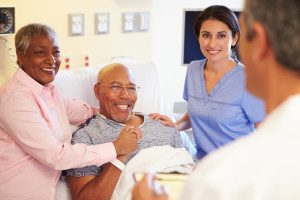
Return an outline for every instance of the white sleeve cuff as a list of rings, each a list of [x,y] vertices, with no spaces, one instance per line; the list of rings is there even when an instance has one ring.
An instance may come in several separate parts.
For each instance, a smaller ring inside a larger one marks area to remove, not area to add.
[[[116,159],[110,163],[112,164],[116,167],[122,171],[124,170],[125,166],[125,164],[117,159]]]

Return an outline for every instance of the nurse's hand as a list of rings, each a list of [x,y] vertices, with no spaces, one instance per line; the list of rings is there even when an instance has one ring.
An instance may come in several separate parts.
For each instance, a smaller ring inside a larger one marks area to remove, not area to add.
[[[142,179],[140,182],[136,183],[132,191],[132,200],[168,200],[168,195],[164,188],[162,187],[160,188],[162,192],[159,196],[153,189],[150,188],[154,188],[154,182],[156,178],[152,175],[148,174],[146,174]]]
[[[163,125],[171,127],[176,129],[177,128],[175,124],[175,123],[172,122],[168,116],[167,118],[167,116],[156,113],[149,113],[151,114],[147,114],[155,121],[159,120],[159,119],[163,121],[161,122]]]

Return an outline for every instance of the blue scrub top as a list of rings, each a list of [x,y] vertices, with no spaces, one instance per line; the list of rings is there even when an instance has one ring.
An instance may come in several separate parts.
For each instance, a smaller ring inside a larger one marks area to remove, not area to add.
[[[188,112],[192,127],[197,149],[197,155],[199,159],[215,149],[255,130],[254,124],[262,121],[265,116],[265,109],[263,101],[251,95],[245,88],[245,78],[244,66],[238,62],[236,66],[224,75],[221,79],[208,95],[206,89],[204,74],[204,67],[207,60],[205,59],[198,61],[194,61],[190,63],[187,69],[183,98],[188,102]]]

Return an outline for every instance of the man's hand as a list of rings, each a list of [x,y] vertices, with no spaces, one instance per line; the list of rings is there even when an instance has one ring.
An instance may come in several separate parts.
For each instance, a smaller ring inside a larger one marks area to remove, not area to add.
[[[118,155],[117,158],[118,160],[124,163],[125,163],[125,162],[129,156],[131,154],[124,154],[122,155]]]
[[[113,142],[114,145],[117,153],[117,155],[131,154],[132,153],[138,149],[138,144],[137,146],[138,141],[142,138],[142,133],[140,129],[136,127],[130,126],[126,126],[121,132],[118,137],[116,141]]]

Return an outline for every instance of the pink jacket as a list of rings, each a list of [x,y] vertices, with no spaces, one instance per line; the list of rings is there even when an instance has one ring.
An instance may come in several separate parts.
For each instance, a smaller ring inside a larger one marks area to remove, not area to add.
[[[107,162],[113,161],[116,157],[116,153],[113,143],[108,143],[92,146],[87,146],[83,144],[70,145],[72,135],[69,123],[76,125],[83,124],[85,120],[98,112],[96,108],[91,107],[79,100],[73,100],[66,98],[59,93],[53,85],[42,86],[25,73],[25,72],[19,68],[13,78],[0,89],[0,199],[46,199],[50,200],[54,199],[55,193],[55,186],[63,169],[82,167],[89,165],[95,165],[99,166]]]

